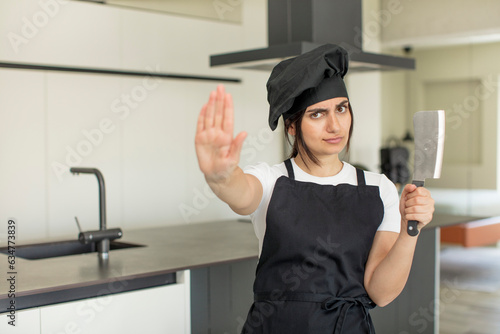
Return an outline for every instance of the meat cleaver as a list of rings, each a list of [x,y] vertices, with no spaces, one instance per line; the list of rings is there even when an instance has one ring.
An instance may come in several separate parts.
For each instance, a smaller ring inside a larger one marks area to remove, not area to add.
[[[420,111],[414,114],[413,120],[414,126],[414,174],[412,183],[418,187],[424,186],[425,178],[439,178],[441,174],[444,147],[445,131],[445,114],[444,110],[435,110],[431,111]],[[416,236],[419,232],[417,228],[418,221],[408,221],[407,233],[411,236]]]

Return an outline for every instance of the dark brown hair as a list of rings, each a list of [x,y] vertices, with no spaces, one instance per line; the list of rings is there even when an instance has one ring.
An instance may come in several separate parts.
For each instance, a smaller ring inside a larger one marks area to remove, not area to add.
[[[302,147],[304,152],[311,161],[319,166],[320,164],[317,158],[310,150],[307,146],[303,138],[301,128],[301,123],[306,110],[306,108],[294,114],[284,122],[284,134],[287,141],[292,147],[292,151],[288,158],[294,158],[298,155],[300,147]],[[349,112],[351,116],[351,124],[349,130],[349,137],[345,149],[346,154],[349,150],[350,146],[350,140],[352,135],[354,122],[352,109],[349,103],[348,106]],[[289,130],[292,125],[296,126],[295,127],[295,139],[292,144],[290,139]],[[304,162],[307,167],[307,163],[305,160]]]

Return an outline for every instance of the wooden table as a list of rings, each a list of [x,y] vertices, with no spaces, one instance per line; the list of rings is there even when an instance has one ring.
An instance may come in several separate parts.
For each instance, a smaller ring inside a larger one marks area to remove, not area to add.
[[[465,247],[473,247],[484,246],[496,243],[500,240],[500,217],[491,217],[489,218],[477,220],[441,228],[441,242],[459,244]]]

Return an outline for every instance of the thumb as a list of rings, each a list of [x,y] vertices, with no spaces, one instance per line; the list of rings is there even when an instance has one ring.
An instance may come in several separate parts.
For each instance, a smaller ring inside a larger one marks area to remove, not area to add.
[[[232,159],[233,160],[239,162],[240,156],[240,155],[244,141],[247,137],[247,133],[245,132],[240,132],[234,139],[231,145],[229,155]]]
[[[413,184],[408,184],[404,187],[401,197],[403,197],[412,192],[416,189],[417,189],[417,186]]]

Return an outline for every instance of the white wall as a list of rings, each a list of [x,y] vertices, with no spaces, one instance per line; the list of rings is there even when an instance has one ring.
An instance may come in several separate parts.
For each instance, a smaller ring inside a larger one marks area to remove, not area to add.
[[[499,112],[499,104],[498,91],[500,67],[497,60],[500,49],[500,42],[436,48],[416,48],[413,55],[417,62],[417,70],[411,73],[407,79],[406,74],[396,73],[383,74],[383,103],[386,107],[383,112],[383,123],[382,130],[384,138],[395,136],[401,138],[408,127],[407,119],[417,111],[426,109],[427,104],[423,92],[424,86],[430,83],[452,82],[466,80],[478,80],[481,87],[462,96],[452,105],[444,106],[447,118],[447,131],[458,131],[458,135],[466,137],[466,143],[479,139],[481,152],[475,152],[481,159],[473,163],[452,163],[445,161],[440,180],[427,182],[436,201],[436,207],[439,212],[483,216],[500,215],[500,196],[498,184],[499,168],[498,160],[500,144],[498,132]],[[473,128],[472,134],[468,125],[471,121],[472,103],[481,106],[481,123],[478,129]],[[453,148],[465,155],[470,155],[470,147],[466,145]],[[398,94],[408,93],[408,99],[398,97]],[[409,92],[405,92],[403,88],[408,81]],[[446,145],[454,144],[448,141],[445,145],[446,156]]]
[[[382,109],[381,98],[381,82],[382,76],[381,72],[370,72],[366,73],[347,73],[346,80],[350,101],[353,109],[354,127],[349,156],[348,160],[352,163],[361,165],[371,171],[376,172],[380,172],[379,151],[381,144],[382,135],[381,130],[382,123],[381,122]],[[380,52],[380,35],[382,28],[377,22],[373,22],[373,14],[381,12],[380,4],[376,1],[365,0],[363,3],[363,50],[367,52]]]
[[[381,105],[381,74],[377,72],[372,73],[352,74],[347,78],[349,96],[353,110],[354,127],[348,162],[361,165],[371,171],[376,172],[380,172],[379,153],[382,135],[381,130],[381,116],[382,112]]]
[[[470,136],[471,141],[480,140],[482,161],[476,164],[462,165],[443,165],[442,179],[449,183],[455,181],[459,186],[452,189],[445,188],[441,182],[428,182],[432,189],[438,211],[451,213],[484,216],[500,214],[500,195],[498,190],[488,190],[480,189],[488,182],[490,189],[499,189],[499,154],[498,79],[500,68],[497,61],[500,50],[500,23],[497,16],[500,11],[500,2],[492,0],[477,1],[459,0],[431,1],[433,0],[405,1],[381,0],[382,9],[389,9],[392,4],[393,10],[372,18],[384,26],[381,41],[384,48],[394,51],[398,48],[402,54],[403,46],[411,46],[417,62],[417,71],[402,73],[384,73],[382,79],[383,120],[382,125],[383,141],[392,136],[402,138],[407,129],[412,127],[411,118],[414,113],[426,107],[422,94],[422,88],[426,83],[449,82],[456,80],[479,80],[490,94],[477,96],[473,91],[457,101],[458,108],[451,107],[447,112],[449,128],[468,122],[466,109],[462,116],[459,111],[460,105],[464,110],[464,103],[479,99],[483,114],[483,121],[481,133],[467,134],[466,127],[462,126],[464,136]],[[467,154],[467,147],[462,150]]]
[[[0,220],[5,222],[9,216],[17,219],[19,241],[78,234],[73,216],[78,216],[83,229],[98,228],[98,191],[96,178],[89,175],[72,176],[68,171],[70,164],[100,168],[106,181],[108,226],[128,228],[195,222],[236,216],[225,205],[212,197],[197,166],[194,150],[194,133],[198,111],[218,82],[69,73],[46,71],[0,69],[0,186]],[[209,54],[263,46],[267,43],[265,0],[245,2],[242,25],[141,11],[136,11],[76,1],[48,0],[3,0],[0,5],[0,61],[151,71],[182,74],[240,78],[243,82],[226,84],[227,90],[233,94],[236,108],[236,131],[247,130],[250,137],[246,144],[242,164],[264,161],[275,163],[281,160],[281,132],[271,135],[267,125],[268,110],[265,87],[268,73],[209,68]]]
[[[204,221],[237,216],[209,192],[196,163],[193,140],[197,113],[217,82],[165,79],[25,70],[0,69],[0,155],[2,159],[0,166],[0,221],[14,216],[19,222],[19,235],[22,240],[56,238],[62,235],[77,235],[74,216],[78,216],[84,230],[98,227],[98,195],[96,178],[89,175],[72,176],[68,171],[70,164],[100,168],[106,180],[108,226],[113,227],[132,228]],[[0,4],[0,41],[0,60],[12,62],[149,71],[194,75],[235,77],[243,80],[240,84],[226,84],[227,90],[233,94],[236,108],[236,131],[247,130],[249,134],[241,158],[241,166],[263,160],[271,164],[282,161],[282,134],[279,129],[272,135],[267,124],[268,107],[265,86],[269,73],[265,72],[209,68],[209,54],[263,47],[267,46],[267,1],[227,2],[233,4],[243,3],[243,24],[207,20],[128,9],[76,1],[54,0],[3,0]],[[381,133],[380,73],[348,75],[347,84],[355,112],[355,126],[350,161],[377,170]],[[379,2],[365,1],[364,21],[370,20],[370,14],[379,10]],[[364,42],[366,51],[378,51],[379,31]]]

